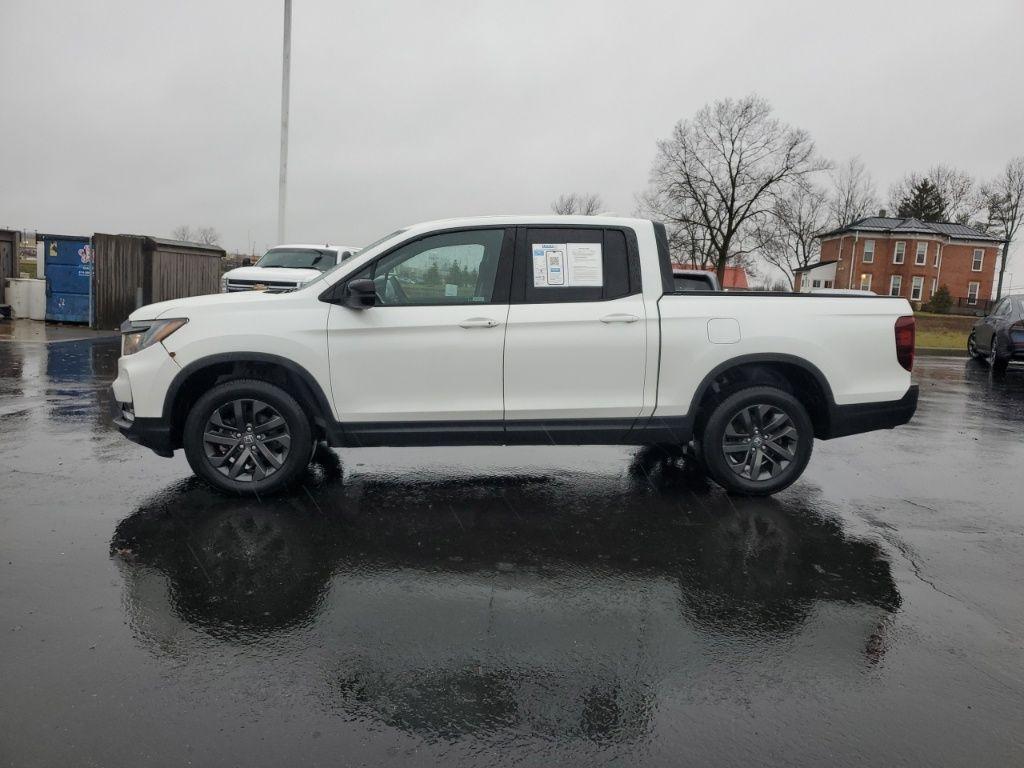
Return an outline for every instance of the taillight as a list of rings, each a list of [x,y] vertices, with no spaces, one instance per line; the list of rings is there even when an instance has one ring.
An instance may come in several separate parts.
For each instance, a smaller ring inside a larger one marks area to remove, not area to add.
[[[901,366],[908,371],[912,371],[914,359],[915,339],[915,320],[913,316],[904,316],[897,319],[894,329],[897,359]]]

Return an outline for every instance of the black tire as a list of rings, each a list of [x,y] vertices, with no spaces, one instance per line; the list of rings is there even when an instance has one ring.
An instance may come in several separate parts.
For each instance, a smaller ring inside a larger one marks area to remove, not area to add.
[[[701,437],[701,453],[709,475],[721,486],[732,493],[755,496],[771,495],[787,487],[797,480],[804,471],[812,453],[814,437],[813,424],[804,406],[791,394],[773,386],[752,386],[733,393],[716,405],[708,418]],[[749,441],[742,438],[743,424],[749,424]],[[755,464],[758,470],[753,478]]]
[[[999,343],[998,335],[994,334],[991,341],[991,348],[986,359],[992,371],[995,376],[1001,376],[1005,374],[1009,363],[1009,358],[1005,358],[999,355],[998,347]]]
[[[984,357],[977,349],[975,337],[975,333],[972,331],[968,339],[967,346],[967,350],[971,358],[977,360],[982,360]]]
[[[201,396],[188,413],[182,435],[186,457],[194,472],[216,488],[233,493],[266,494],[285,488],[295,481],[309,463],[314,446],[309,419],[297,401],[280,387],[264,381],[245,379],[219,384]],[[242,404],[242,418],[237,424],[232,416],[236,402]],[[229,444],[234,438],[234,448]]]

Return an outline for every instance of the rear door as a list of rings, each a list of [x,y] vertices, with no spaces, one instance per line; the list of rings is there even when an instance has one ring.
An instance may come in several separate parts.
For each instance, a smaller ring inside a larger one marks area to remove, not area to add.
[[[991,350],[994,336],[997,326],[999,325],[1003,315],[1008,314],[1010,308],[1009,299],[1004,298],[994,306],[990,314],[986,317],[976,326],[975,335],[975,340],[977,347],[984,351]]]
[[[504,402],[506,434],[510,442],[582,443],[589,442],[615,442],[624,437],[643,408],[646,353],[646,307],[641,292],[640,266],[635,233],[630,228],[596,227],[519,227],[517,234],[512,296],[505,336]]]

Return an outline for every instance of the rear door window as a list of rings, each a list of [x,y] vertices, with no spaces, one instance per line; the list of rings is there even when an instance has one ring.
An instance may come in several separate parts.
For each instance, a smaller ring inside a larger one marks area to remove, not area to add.
[[[563,228],[523,227],[518,230],[516,253],[515,300],[519,303],[554,303],[602,301],[626,296],[640,291],[640,271],[634,235],[626,229],[593,227]]]

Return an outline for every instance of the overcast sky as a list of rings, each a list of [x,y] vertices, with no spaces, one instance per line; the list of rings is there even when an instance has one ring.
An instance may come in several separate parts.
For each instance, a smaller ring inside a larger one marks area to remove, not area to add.
[[[561,191],[598,192],[609,210],[632,214],[635,194],[644,188],[657,139],[710,100],[756,92],[770,100],[780,118],[810,131],[823,155],[839,160],[858,153],[868,165],[882,194],[904,172],[943,162],[987,178],[1024,150],[1024,3],[1020,0],[837,2],[822,1],[586,2],[353,2],[294,0],[288,240],[361,245],[402,224],[447,216],[543,212]],[[178,224],[214,226],[229,249],[266,248],[276,237],[282,18],[283,0],[0,0],[0,171],[0,226],[85,234],[100,231],[166,235]]]

